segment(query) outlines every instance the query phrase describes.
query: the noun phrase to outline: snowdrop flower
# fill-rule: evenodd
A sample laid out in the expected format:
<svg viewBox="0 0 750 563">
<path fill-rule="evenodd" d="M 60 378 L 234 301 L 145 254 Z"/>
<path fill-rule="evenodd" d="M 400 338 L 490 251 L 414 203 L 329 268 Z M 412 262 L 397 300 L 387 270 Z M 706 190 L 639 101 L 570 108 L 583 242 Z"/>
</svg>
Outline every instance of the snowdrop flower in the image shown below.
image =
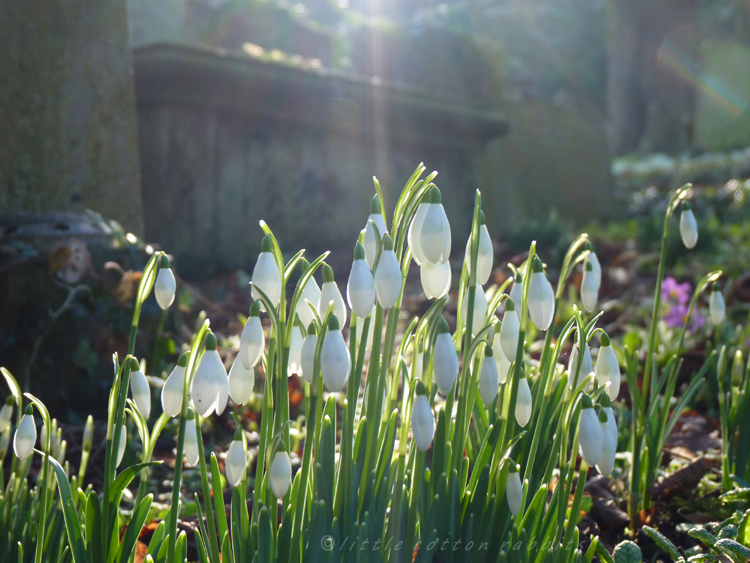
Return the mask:
<svg viewBox="0 0 750 563">
<path fill-rule="evenodd" d="M 265 235 L 262 241 L 261 250 L 252 274 L 252 288 L 251 292 L 253 299 L 257 301 L 260 297 L 259 289 L 264 292 L 274 307 L 278 307 L 281 297 L 282 289 L 282 275 L 276 262 L 273 252 L 273 243 L 270 235 Z M 261 303 L 261 309 L 264 310 L 264 308 Z"/>
<path fill-rule="evenodd" d="M 270 480 L 273 493 L 275 497 L 282 498 L 287 492 L 291 484 L 292 477 L 292 473 L 291 461 L 287 452 L 283 449 L 276 451 L 273 461 L 270 468 Z M 282 442 L 281 448 L 284 447 Z"/>
<path fill-rule="evenodd" d="M 698 229 L 696 220 L 690 205 L 687 201 L 683 201 L 680 219 L 680 232 L 683 243 L 687 249 L 691 249 L 695 247 L 698 239 Z"/>
<path fill-rule="evenodd" d="M 478 284 L 475 287 L 475 296 L 473 305 L 472 328 L 472 336 L 476 335 L 485 325 L 487 313 L 487 300 L 482 286 Z M 468 312 L 469 292 L 467 287 L 462 304 L 462 316 L 464 320 L 464 324 L 468 325 Z"/>
<path fill-rule="evenodd" d="M 600 263 L 596 254 L 592 243 L 589 240 L 587 244 L 587 249 L 589 250 L 589 254 L 587 258 L 588 263 L 590 263 L 592 267 L 592 271 L 597 283 L 597 287 L 600 287 L 601 284 L 602 270 Z"/>
<path fill-rule="evenodd" d="M 370 213 L 365 230 L 363 242 L 365 253 L 365 259 L 370 269 L 373 269 L 382 238 L 387 234 L 387 230 L 383 214 L 381 202 L 377 194 L 373 198 L 370 205 Z M 377 228 L 377 234 L 375 228 Z"/>
<path fill-rule="evenodd" d="M 170 261 L 166 255 L 162 255 L 160 264 L 154 286 L 155 297 L 159 306 L 163 310 L 167 309 L 173 302 L 175 298 L 176 288 L 176 282 L 175 277 L 170 267 Z"/>
<path fill-rule="evenodd" d="M 416 387 L 416 395 L 412 411 L 411 420 L 412 432 L 416 445 L 420 451 L 427 451 L 430 447 L 433 440 L 435 429 L 435 422 L 433 412 L 427 396 L 427 389 L 421 381 L 418 381 Z"/>
<path fill-rule="evenodd" d="M 480 212 L 479 243 L 477 259 L 477 275 L 476 280 L 478 284 L 484 285 L 488 281 L 492 271 L 494 253 L 492 241 L 485 223 L 485 217 L 483 212 Z M 466 245 L 465 256 L 465 261 L 469 275 L 471 275 L 471 235 Z"/>
<path fill-rule="evenodd" d="M 433 348 L 433 377 L 440 391 L 445 395 L 451 392 L 457 379 L 459 366 L 458 358 L 455 346 L 450 334 L 448 324 L 442 315 L 438 322 L 437 334 Z"/>
<path fill-rule="evenodd" d="M 195 467 L 199 462 L 200 455 L 198 443 L 198 436 L 194 419 L 194 414 L 192 409 L 189 409 L 187 417 L 185 430 L 184 455 L 186 463 L 191 467 Z"/>
<path fill-rule="evenodd" d="M 394 307 L 397 303 L 401 291 L 402 281 L 402 275 L 397 257 L 393 249 L 393 243 L 389 235 L 385 235 L 383 242 L 383 249 L 374 274 L 374 280 L 377 297 L 378 302 L 383 309 L 388 309 Z"/>
<path fill-rule="evenodd" d="M 593 467 L 598 463 L 602 453 L 603 434 L 599 418 L 593 407 L 590 397 L 586 393 L 582 393 L 582 407 L 579 423 L 579 451 L 581 456 L 588 465 Z"/>
<path fill-rule="evenodd" d="M 580 291 L 582 302 L 586 311 L 590 313 L 594 310 L 597 301 L 599 289 L 599 284 L 594 273 L 592 264 L 588 261 L 586 261 Z"/>
<path fill-rule="evenodd" d="M 299 317 L 297 321 L 292 328 L 291 338 L 288 359 L 287 373 L 289 378 L 290 377 L 295 374 L 301 374 L 301 354 L 304 336 L 303 338 L 301 327 L 299 325 Z"/>
<path fill-rule="evenodd" d="M 498 393 L 499 387 L 499 375 L 497 366 L 493 357 L 493 351 L 491 346 L 487 345 L 485 348 L 485 356 L 482 362 L 480 369 L 478 384 L 481 398 L 485 405 L 489 405 L 494 400 Z"/>
<path fill-rule="evenodd" d="M 530 281 L 528 295 L 528 310 L 532 321 L 538 330 L 545 331 L 549 328 L 553 320 L 555 304 L 555 299 L 554 292 L 550 283 L 546 278 L 541 260 L 536 254 L 533 261 L 532 270 L 533 272 Z"/>
<path fill-rule="evenodd" d="M 118 445 L 117 458 L 116 463 L 116 467 L 119 467 L 123 459 L 126 447 L 127 441 L 127 432 L 124 423 L 120 428 L 120 437 Z"/>
<path fill-rule="evenodd" d="M 9 395 L 7 398 L 5 403 L 1 409 L 0 407 L 0 431 L 4 430 L 11 420 L 15 403 L 15 401 L 12 395 Z"/>
<path fill-rule="evenodd" d="M 225 473 L 228 483 L 233 487 L 237 487 L 242 481 L 245 476 L 247 467 L 246 458 L 246 450 L 242 435 L 242 429 L 238 429 L 235 433 L 234 439 L 228 450 L 225 465 Z"/>
<path fill-rule="evenodd" d="M 167 416 L 175 417 L 181 413 L 182 409 L 183 390 L 185 382 L 185 373 L 190 353 L 186 352 L 179 358 L 178 363 L 174 368 L 163 385 L 161 393 L 161 400 L 163 411 Z"/>
<path fill-rule="evenodd" d="M 499 334 L 500 343 L 504 356 L 511 362 L 515 361 L 517 354 L 520 326 L 520 321 L 517 313 L 515 309 L 515 301 L 511 298 L 507 298 L 505 305 L 505 311 Z"/>
<path fill-rule="evenodd" d="M 314 316 L 307 301 L 317 310 L 319 306 L 321 294 L 321 290 L 313 276 L 311 276 L 306 283 L 300 292 L 300 296 L 295 309 L 295 313 L 299 316 L 303 326 L 307 326 L 314 320 Z M 303 258 L 301 261 L 303 273 L 309 267 L 309 263 Z"/>
<path fill-rule="evenodd" d="M 616 421 L 610 405 L 609 397 L 603 394 L 601 402 L 603 408 L 599 414 L 599 419 L 602 430 L 602 452 L 599 461 L 596 465 L 597 470 L 605 477 L 610 475 L 614 467 L 615 462 L 618 438 L 618 430 Z"/>
<path fill-rule="evenodd" d="M 151 393 L 148 381 L 145 375 L 140 369 L 137 369 L 130 374 L 130 388 L 134 404 L 145 420 L 149 418 L 151 409 Z M 137 361 L 134 363 L 137 365 Z"/>
<path fill-rule="evenodd" d="M 328 322 L 328 328 L 325 334 L 320 355 L 320 364 L 321 372 L 325 384 L 328 389 L 333 392 L 338 392 L 342 390 L 349 377 L 351 369 L 351 357 L 341 332 L 339 322 L 336 315 L 330 315 Z"/>
<path fill-rule="evenodd" d="M 506 382 L 511 363 L 507 358 L 504 353 L 501 342 L 501 337 L 500 332 L 496 332 L 494 336 L 492 347 L 493 349 L 493 357 L 497 367 L 499 384 L 503 384 Z"/>
<path fill-rule="evenodd" d="M 228 384 L 229 396 L 236 405 L 241 405 L 247 403 L 251 398 L 255 382 L 255 368 L 246 369 L 237 356 L 230 369 L 228 376 Z"/>
<path fill-rule="evenodd" d="M 227 374 L 220 356 L 216 348 L 216 338 L 210 331 L 205 340 L 205 350 L 192 382 L 191 399 L 193 406 L 198 414 L 203 417 L 207 416 L 213 411 L 220 415 L 225 408 L 228 396 L 228 385 Z"/>
<path fill-rule="evenodd" d="M 600 341 L 601 343 L 597 359 L 595 375 L 599 386 L 605 387 L 609 399 L 615 400 L 619 393 L 621 378 L 620 368 L 614 351 L 611 345 L 610 339 L 607 334 L 602 334 Z"/>
<path fill-rule="evenodd" d="M 518 469 L 515 463 L 511 459 L 511 464 L 510 464 L 506 489 L 506 496 L 511 513 L 515 516 L 521 511 L 522 505 L 521 507 L 523 493 L 523 489 Z"/>
<path fill-rule="evenodd" d="M 265 336 L 260 319 L 261 305 L 261 301 L 255 301 L 250 308 L 248 318 L 241 334 L 240 341 L 239 357 L 243 365 L 246 369 L 254 368 L 258 364 L 261 359 L 265 344 Z"/>
<path fill-rule="evenodd" d="M 83 436 L 82 441 L 82 450 L 90 453 L 93 443 L 94 423 L 92 415 L 88 415 L 84 428 Z"/>
<path fill-rule="evenodd" d="M 532 397 L 528 383 L 525 377 L 521 376 L 519 380 L 519 385 L 515 412 L 515 416 L 518 424 L 523 427 L 529 422 L 532 412 Z"/>
<path fill-rule="evenodd" d="M 724 299 L 718 284 L 714 283 L 713 282 L 711 294 L 709 300 L 709 309 L 711 320 L 714 325 L 720 325 L 725 319 L 726 308 Z M 0 420 L 0 426 L 2 423 Z"/>
<path fill-rule="evenodd" d="M 371 319 L 367 335 L 366 350 L 371 350 L 372 348 L 374 329 L 374 318 L 376 310 L 376 305 L 374 305 L 370 314 Z M 361 318 L 356 325 L 356 329 L 357 347 L 361 343 L 362 337 L 364 330 L 364 322 Z"/>
<path fill-rule="evenodd" d="M 417 244 L 427 261 L 434 263 L 447 261 L 450 255 L 451 245 L 451 231 L 448 219 L 441 201 L 441 193 L 437 187 L 433 187 L 430 192 L 430 202 L 419 230 L 414 233 L 414 237 L 418 240 Z"/>
<path fill-rule="evenodd" d="M 318 309 L 318 314 L 322 322 L 328 310 L 330 302 L 333 301 L 333 312 L 338 318 L 342 325 L 346 325 L 347 315 L 347 309 L 343 298 L 335 281 L 332 268 L 328 265 L 324 263 L 323 268 L 323 278 L 324 282 L 321 289 L 321 294 Z"/>
<path fill-rule="evenodd" d="M 442 263 L 433 263 L 425 261 L 420 267 L 420 278 L 423 290 L 428 299 L 440 299 L 449 292 L 452 280 L 452 273 L 449 261 Z"/>
<path fill-rule="evenodd" d="M 427 190 L 424 195 L 422 201 L 419 205 L 410 225 L 407 236 L 407 241 L 415 263 L 420 266 L 428 261 L 421 249 L 419 234 L 430 206 L 431 190 Z"/>
<path fill-rule="evenodd" d="M 523 310 L 523 280 L 522 275 L 519 270 L 517 274 L 510 292 L 509 296 L 517 306 L 519 310 Z"/>
<path fill-rule="evenodd" d="M 577 341 L 573 347 L 569 357 L 568 368 L 568 385 L 571 390 L 576 388 L 586 376 L 593 372 L 593 362 L 588 345 L 584 343 L 584 350 L 583 357 L 581 361 L 580 370 L 578 366 L 579 356 L 579 349 Z"/>
<path fill-rule="evenodd" d="M 33 409 L 31 405 L 28 405 L 25 410 L 15 434 L 13 444 L 15 455 L 21 460 L 25 460 L 33 453 L 33 449 L 37 438 L 37 432 L 33 414 Z"/>
<path fill-rule="evenodd" d="M 364 318 L 368 316 L 372 310 L 376 297 L 375 285 L 373 277 L 365 259 L 365 252 L 363 246 L 357 243 L 354 252 L 354 260 L 351 268 L 347 285 L 347 301 L 352 311 L 357 317 Z"/>
<path fill-rule="evenodd" d="M 11 426 L 8 424 L 0 434 L 0 465 L 6 457 L 10 441 L 11 430 Z"/>
<path fill-rule="evenodd" d="M 301 369 L 302 375 L 307 383 L 313 384 L 315 354 L 318 341 L 317 331 L 314 323 L 310 323 L 307 332 L 307 334 L 303 342 L 300 359 Z"/>
</svg>

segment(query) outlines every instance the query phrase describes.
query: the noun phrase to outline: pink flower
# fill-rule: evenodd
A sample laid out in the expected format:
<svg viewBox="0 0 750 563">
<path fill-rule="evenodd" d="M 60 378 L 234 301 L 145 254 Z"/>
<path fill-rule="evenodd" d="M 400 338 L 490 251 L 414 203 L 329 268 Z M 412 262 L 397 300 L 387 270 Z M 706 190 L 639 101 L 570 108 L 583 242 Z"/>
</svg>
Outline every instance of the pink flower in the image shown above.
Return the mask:
<svg viewBox="0 0 750 563">
<path fill-rule="evenodd" d="M 685 305 L 689 302 L 691 294 L 691 286 L 689 282 L 679 283 L 672 277 L 666 277 L 663 281 L 661 289 L 662 293 L 662 300 L 668 303 Z"/>
</svg>

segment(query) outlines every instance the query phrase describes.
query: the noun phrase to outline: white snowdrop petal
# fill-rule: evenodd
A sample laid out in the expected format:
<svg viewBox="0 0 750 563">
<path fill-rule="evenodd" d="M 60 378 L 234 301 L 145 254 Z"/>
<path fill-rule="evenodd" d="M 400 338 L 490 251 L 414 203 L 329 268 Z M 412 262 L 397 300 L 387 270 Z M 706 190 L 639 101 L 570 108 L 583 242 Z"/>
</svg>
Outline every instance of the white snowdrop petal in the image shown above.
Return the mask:
<svg viewBox="0 0 750 563">
<path fill-rule="evenodd" d="M 175 298 L 176 288 L 176 280 L 171 268 L 160 268 L 158 271 L 154 286 L 155 297 L 160 308 L 164 310 L 171 306 Z"/>
<path fill-rule="evenodd" d="M 333 392 L 338 392 L 342 390 L 348 379 L 351 368 L 351 359 L 350 354 L 340 330 L 328 330 L 325 335 L 321 351 L 320 360 L 321 372 L 325 384 L 328 389 Z"/>
<path fill-rule="evenodd" d="M 236 357 L 230 369 L 228 377 L 229 396 L 236 405 L 241 405 L 247 403 L 251 398 L 255 382 L 255 372 L 254 368 L 246 369 L 239 359 Z"/>
<path fill-rule="evenodd" d="M 304 339 L 300 327 L 295 325 L 292 330 L 288 361 L 287 373 L 290 377 L 295 374 L 301 374 L 301 356 L 303 341 Z"/>
<path fill-rule="evenodd" d="M 282 498 L 286 493 L 291 485 L 292 475 L 291 461 L 287 452 L 280 451 L 275 454 L 270 470 L 270 480 L 272 489 L 275 497 Z"/>
<path fill-rule="evenodd" d="M 37 431 L 33 416 L 28 414 L 24 414 L 14 436 L 13 444 L 14 452 L 19 459 L 24 460 L 28 458 L 32 453 L 37 437 Z"/>
<path fill-rule="evenodd" d="M 434 436 L 435 426 L 434 416 L 428 399 L 426 395 L 416 395 L 414 402 L 411 421 L 413 437 L 418 448 L 422 451 L 427 451 L 430 447 Z"/>
<path fill-rule="evenodd" d="M 499 384 L 503 384 L 506 382 L 511 363 L 505 355 L 502 347 L 500 334 L 496 333 L 494 337 L 492 346 L 493 350 L 493 356 L 498 372 L 498 378 Z"/>
<path fill-rule="evenodd" d="M 361 318 L 367 317 L 370 313 L 375 302 L 376 296 L 374 279 L 370 270 L 365 260 L 354 260 L 350 273 L 347 285 L 347 299 L 349 306 L 354 314 Z"/>
<path fill-rule="evenodd" d="M 233 487 L 238 486 L 242 481 L 245 475 L 247 467 L 245 449 L 242 440 L 233 440 L 227 453 L 225 468 L 225 473 L 228 483 Z"/>
<path fill-rule="evenodd" d="M 137 409 L 145 419 L 148 419 L 150 415 L 151 405 L 151 397 L 150 388 L 146 377 L 142 371 L 138 370 L 130 373 L 130 387 L 133 400 Z"/>
<path fill-rule="evenodd" d="M 280 301 L 282 288 L 282 277 L 272 252 L 261 252 L 254 268 L 252 276 L 252 288 L 251 293 L 254 300 L 261 299 L 256 287 L 265 293 L 273 305 L 277 307 Z"/>
<path fill-rule="evenodd" d="M 482 285 L 476 284 L 472 322 L 472 335 L 476 335 L 484 326 L 486 322 L 487 308 L 487 301 Z M 464 324 L 468 324 L 468 309 L 469 293 L 467 288 L 462 304 L 462 315 L 464 319 Z"/>
<path fill-rule="evenodd" d="M 206 417 L 217 408 L 221 392 L 219 375 L 223 372 L 226 380 L 226 373 L 220 358 L 216 350 L 207 350 L 204 354 L 194 376 L 190 393 L 191 400 L 195 409 L 201 416 Z"/>
<path fill-rule="evenodd" d="M 515 414 L 516 419 L 518 424 L 523 427 L 529 422 L 532 414 L 532 397 L 527 379 L 522 377 L 519 381 L 519 386 Z"/>
<path fill-rule="evenodd" d="M 307 302 L 310 302 L 317 310 L 319 306 L 321 294 L 321 290 L 315 279 L 312 276 L 305 285 L 301 292 L 294 312 L 298 315 L 303 326 L 306 327 L 314 320 L 314 316 Z"/>
<path fill-rule="evenodd" d="M 600 387 L 606 387 L 610 399 L 615 400 L 619 393 L 621 377 L 620 368 L 613 348 L 609 345 L 600 347 L 597 359 L 595 373 L 597 382 Z"/>
<path fill-rule="evenodd" d="M 593 408 L 582 408 L 579 424 L 579 448 L 581 456 L 589 466 L 594 467 L 598 462 L 601 456 L 602 450 L 602 442 L 603 438 L 601 425 L 597 415 Z"/>
<path fill-rule="evenodd" d="M 543 272 L 533 272 L 530 282 L 528 296 L 528 311 L 533 323 L 538 330 L 545 331 L 549 328 L 553 320 L 554 308 L 554 293 L 551 285 Z"/>
<path fill-rule="evenodd" d="M 241 334 L 239 356 L 244 367 L 248 369 L 255 367 L 260 362 L 265 345 L 265 337 L 260 318 L 256 316 L 249 316 Z"/>
<path fill-rule="evenodd" d="M 581 299 L 585 309 L 588 312 L 592 312 L 595 308 L 598 297 L 599 286 L 598 285 L 593 271 L 584 270 L 581 286 Z"/>
<path fill-rule="evenodd" d="M 184 453 L 185 461 L 189 466 L 194 467 L 199 463 L 199 455 L 198 438 L 194 420 L 188 420 L 186 424 L 185 431 Z"/>
<path fill-rule="evenodd" d="M 430 299 L 440 299 L 449 292 L 452 280 L 452 274 L 450 265 L 447 261 L 443 263 L 439 263 L 423 262 L 420 268 L 420 277 L 424 293 Z"/>
<path fill-rule="evenodd" d="M 509 296 L 513 301 L 517 312 L 518 311 L 522 311 L 523 295 L 523 284 L 520 282 L 514 282 L 510 292 Z"/>
<path fill-rule="evenodd" d="M 725 302 L 722 293 L 719 291 L 712 291 L 709 300 L 709 309 L 711 320 L 714 325 L 718 325 L 724 322 L 726 310 Z"/>
<path fill-rule="evenodd" d="M 443 261 L 444 247 L 443 232 L 444 226 L 443 217 L 441 213 L 442 205 L 435 203 L 430 203 L 419 234 L 419 244 L 426 260 L 433 263 Z"/>
<path fill-rule="evenodd" d="M 441 333 L 437 335 L 433 349 L 433 373 L 434 379 L 440 391 L 445 395 L 449 393 L 454 385 L 458 375 L 459 364 L 456 349 L 452 339 L 449 333 Z"/>
<path fill-rule="evenodd" d="M 509 508 L 514 516 L 520 512 L 521 508 L 523 489 L 519 473 L 517 471 L 508 473 L 508 480 L 506 490 L 506 495 Z"/>
<path fill-rule="evenodd" d="M 420 266 L 427 261 L 419 243 L 420 240 L 418 234 L 420 232 L 429 208 L 429 203 L 420 203 L 417 209 L 417 211 L 410 225 L 407 237 L 408 244 L 415 262 Z"/>
<path fill-rule="evenodd" d="M 596 254 L 593 251 L 588 254 L 588 262 L 591 264 L 593 273 L 596 281 L 597 287 L 601 287 L 602 271 L 601 265 Z"/>
<path fill-rule="evenodd" d="M 680 222 L 680 232 L 683 243 L 687 249 L 691 249 L 695 247 L 698 239 L 698 231 L 697 222 L 691 209 L 681 211 Z"/>
<path fill-rule="evenodd" d="M 520 321 L 515 310 L 510 311 L 506 310 L 504 314 L 503 321 L 499 332 L 500 343 L 504 355 L 511 362 L 515 360 L 517 354 L 520 326 Z"/>
<path fill-rule="evenodd" d="M 597 470 L 605 477 L 610 475 L 614 467 L 617 445 L 617 425 L 610 408 L 603 410 L 611 412 L 607 413 L 608 418 L 606 423 L 601 425 L 603 438 L 602 445 L 602 452 L 599 461 L 596 465 Z M 614 432 L 614 440 L 613 437 L 613 430 Z"/>
<path fill-rule="evenodd" d="M 378 228 L 380 240 L 384 237 L 387 231 L 383 215 L 378 213 L 374 213 L 369 216 L 365 231 L 363 242 L 363 246 L 365 251 L 365 260 L 372 271 L 377 254 L 379 243 L 378 237 L 373 226 L 370 222 L 372 221 Z"/>
<path fill-rule="evenodd" d="M 318 339 L 317 334 L 308 334 L 304 339 L 300 356 L 301 374 L 308 383 L 312 383 L 314 374 L 314 360 Z"/>
<path fill-rule="evenodd" d="M 374 281 L 376 290 L 377 300 L 382 308 L 386 309 L 394 307 L 398 301 L 401 289 L 402 280 L 402 276 L 398 261 L 394 251 L 385 249 L 382 253 L 374 275 Z"/>
<path fill-rule="evenodd" d="M 581 363 L 580 369 L 578 369 L 578 358 L 579 352 L 578 343 L 574 344 L 574 345 L 569 358 L 568 369 L 568 385 L 571 390 L 576 388 L 586 376 L 593 372 L 593 362 L 588 344 L 584 346 L 584 354 Z"/>
<path fill-rule="evenodd" d="M 484 285 L 488 281 L 491 274 L 493 264 L 494 254 L 492 241 L 486 226 L 484 224 L 480 226 L 479 235 L 479 243 L 477 259 L 477 283 Z M 465 260 L 467 267 L 468 273 L 471 274 L 471 236 L 467 242 L 465 253 Z"/>
<path fill-rule="evenodd" d="M 371 351 L 372 347 L 374 330 L 374 319 L 376 308 L 374 304 L 370 316 L 371 320 L 370 321 L 367 336 L 366 349 Z M 361 342 L 362 336 L 364 329 L 364 320 L 360 319 L 357 323 L 356 327 L 357 347 Z"/>
<path fill-rule="evenodd" d="M 478 384 L 481 398 L 485 405 L 490 405 L 497 395 L 499 387 L 499 376 L 497 366 L 493 357 L 485 356 L 481 365 Z"/>
<path fill-rule="evenodd" d="M 441 215 L 442 227 L 442 253 L 440 261 L 445 262 L 449 259 L 451 250 L 452 238 L 450 224 L 444 208 L 441 203 L 439 206 L 439 211 Z"/>
<path fill-rule="evenodd" d="M 319 315 L 322 321 L 327 313 L 330 302 L 333 301 L 333 312 L 339 320 L 340 326 L 345 326 L 347 319 L 347 308 L 340 291 L 335 281 L 331 282 L 324 282 L 321 290 L 321 294 L 318 309 Z"/>
<path fill-rule="evenodd" d="M 127 441 L 127 433 L 124 425 L 120 427 L 120 439 L 118 445 L 118 449 L 117 456 L 116 465 L 118 468 L 123 459 L 126 447 Z"/>
<path fill-rule="evenodd" d="M 10 422 L 12 417 L 13 411 L 13 405 L 4 404 L 0 410 L 0 432 L 2 432 Z"/>
<path fill-rule="evenodd" d="M 172 371 L 163 385 L 161 393 L 161 400 L 163 411 L 167 416 L 174 417 L 181 413 L 182 406 L 183 390 L 185 379 L 185 367 L 177 365 Z"/>
</svg>

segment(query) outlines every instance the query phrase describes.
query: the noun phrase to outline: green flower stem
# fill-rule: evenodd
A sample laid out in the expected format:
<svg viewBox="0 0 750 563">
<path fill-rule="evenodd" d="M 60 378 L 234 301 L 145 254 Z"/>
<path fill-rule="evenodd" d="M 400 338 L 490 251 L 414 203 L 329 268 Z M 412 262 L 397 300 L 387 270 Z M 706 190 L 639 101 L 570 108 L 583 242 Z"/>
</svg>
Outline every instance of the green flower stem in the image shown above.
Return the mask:
<svg viewBox="0 0 750 563">
<path fill-rule="evenodd" d="M 376 307 L 373 337 L 373 347 L 371 351 L 369 368 L 367 375 L 367 385 L 369 388 L 367 399 L 367 403 L 364 409 L 363 416 L 367 416 L 368 426 L 367 447 L 365 455 L 365 460 L 364 469 L 362 475 L 362 483 L 361 488 L 364 488 L 366 481 L 372 468 L 373 460 L 371 459 L 376 446 L 376 428 L 373 424 L 377 407 L 377 396 L 378 381 L 380 370 L 380 363 L 382 331 L 382 327 L 384 312 L 378 303 Z"/>
<path fill-rule="evenodd" d="M 414 550 L 417 520 L 417 513 L 424 472 L 424 460 L 425 452 L 422 451 L 415 447 L 414 466 L 413 466 L 411 487 L 409 503 L 409 510 L 406 531 L 405 553 L 409 559 Z M 399 490 L 396 494 L 400 494 Z"/>
<path fill-rule="evenodd" d="M 203 444 L 200 415 L 196 412 L 194 422 L 196 428 L 198 449 L 199 453 L 199 463 L 201 482 L 204 499 L 205 515 L 208 528 L 208 536 L 209 552 L 212 563 L 218 563 L 221 561 L 219 544 L 211 494 L 211 489 L 209 484 L 207 467 L 205 459 L 205 454 Z M 222 494 L 222 491 L 217 491 L 216 494 Z"/>
<path fill-rule="evenodd" d="M 273 397 L 271 381 L 271 377 L 265 377 L 265 389 L 263 395 L 263 402 L 261 418 L 261 427 L 259 443 L 258 456 L 256 463 L 256 470 L 254 482 L 253 501 L 253 522 L 258 522 L 260 504 L 266 504 L 266 489 L 263 485 L 264 481 L 266 455 L 266 451 L 270 443 L 271 431 L 271 422 L 274 410 Z"/>
<path fill-rule="evenodd" d="M 41 563 L 45 550 L 48 538 L 46 537 L 47 515 L 48 495 L 49 497 L 48 484 L 50 467 L 49 458 L 49 454 L 51 447 L 51 441 L 52 427 L 49 414 L 43 403 L 33 396 L 27 393 L 26 395 L 32 402 L 39 412 L 46 428 L 43 450 L 42 472 L 37 487 L 38 493 L 41 498 L 39 510 L 37 540 L 35 550 L 35 563 Z"/>
</svg>

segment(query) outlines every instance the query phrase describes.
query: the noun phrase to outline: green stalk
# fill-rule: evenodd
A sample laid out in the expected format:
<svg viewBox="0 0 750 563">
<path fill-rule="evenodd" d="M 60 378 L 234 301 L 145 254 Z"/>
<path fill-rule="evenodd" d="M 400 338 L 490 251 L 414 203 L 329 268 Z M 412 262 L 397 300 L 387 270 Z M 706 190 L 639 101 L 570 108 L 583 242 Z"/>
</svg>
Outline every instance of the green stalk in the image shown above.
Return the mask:
<svg viewBox="0 0 750 563">
<path fill-rule="evenodd" d="M 410 495 L 409 509 L 406 532 L 405 553 L 409 559 L 414 550 L 417 521 L 417 513 L 424 470 L 424 452 L 415 447 L 415 454 Z M 396 494 L 400 494 L 399 490 Z"/>
<path fill-rule="evenodd" d="M 194 421 L 196 427 L 197 439 L 199 454 L 199 464 L 202 488 L 204 499 L 205 513 L 208 529 L 208 540 L 210 551 L 210 558 L 213 563 L 217 563 L 221 561 L 219 543 L 214 515 L 213 504 L 211 497 L 211 491 L 208 480 L 202 436 L 200 416 L 196 413 Z M 223 494 L 219 490 L 217 494 Z"/>
</svg>

